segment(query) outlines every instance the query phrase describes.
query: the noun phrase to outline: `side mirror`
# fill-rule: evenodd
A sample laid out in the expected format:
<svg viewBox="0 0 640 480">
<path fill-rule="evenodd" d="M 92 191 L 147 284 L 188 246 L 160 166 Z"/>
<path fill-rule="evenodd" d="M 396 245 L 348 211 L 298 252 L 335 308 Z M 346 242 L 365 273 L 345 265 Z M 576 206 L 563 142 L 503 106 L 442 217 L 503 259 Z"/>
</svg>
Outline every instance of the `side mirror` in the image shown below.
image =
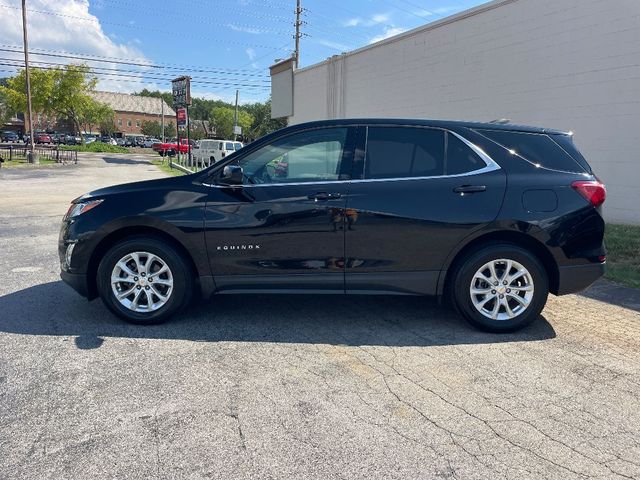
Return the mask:
<svg viewBox="0 0 640 480">
<path fill-rule="evenodd" d="M 243 184 L 243 178 L 244 176 L 242 167 L 235 165 L 228 165 L 224 167 L 222 174 L 219 179 L 219 183 L 225 185 L 230 185 L 235 186 Z"/>
</svg>

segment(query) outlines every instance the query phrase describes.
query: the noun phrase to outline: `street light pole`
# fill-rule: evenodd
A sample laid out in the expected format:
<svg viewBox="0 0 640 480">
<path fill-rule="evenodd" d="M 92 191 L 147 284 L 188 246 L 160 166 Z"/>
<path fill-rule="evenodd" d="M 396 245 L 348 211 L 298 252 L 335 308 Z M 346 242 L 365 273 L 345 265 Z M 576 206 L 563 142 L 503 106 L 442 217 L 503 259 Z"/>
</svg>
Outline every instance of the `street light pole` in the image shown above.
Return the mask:
<svg viewBox="0 0 640 480">
<path fill-rule="evenodd" d="M 165 141 L 165 126 L 164 105 L 164 98 L 160 96 L 161 106 L 161 137 L 163 144 Z"/>
<path fill-rule="evenodd" d="M 234 126 L 233 130 L 234 136 L 234 141 L 237 140 L 237 136 L 238 118 L 238 106 L 239 94 L 239 90 L 236 90 L 235 106 L 234 121 Z"/>
<path fill-rule="evenodd" d="M 22 0 L 23 39 L 23 44 L 25 60 L 25 69 L 26 89 L 28 113 L 29 139 L 29 151 L 27 158 L 28 163 L 38 163 L 37 158 L 34 154 L 34 134 L 33 130 L 32 107 L 31 92 L 28 47 L 27 21 L 26 14 L 26 0 Z"/>
</svg>

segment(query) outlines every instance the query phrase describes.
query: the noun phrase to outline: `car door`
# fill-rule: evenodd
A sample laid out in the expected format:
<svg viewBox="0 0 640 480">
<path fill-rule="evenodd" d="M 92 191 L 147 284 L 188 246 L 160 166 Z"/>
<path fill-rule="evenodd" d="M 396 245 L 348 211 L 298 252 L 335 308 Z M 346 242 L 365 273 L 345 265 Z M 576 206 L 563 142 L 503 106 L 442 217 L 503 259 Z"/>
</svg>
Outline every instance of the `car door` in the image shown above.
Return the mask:
<svg viewBox="0 0 640 480">
<path fill-rule="evenodd" d="M 219 291 L 245 290 L 264 291 L 288 289 L 293 290 L 318 290 L 344 292 L 344 209 L 347 199 L 356 129 L 351 127 L 329 127 L 302 131 L 286 135 L 238 154 L 233 163 L 243 168 L 244 182 L 241 186 L 225 186 L 219 184 L 214 176 L 206 209 L 205 234 L 211 268 Z"/>
<path fill-rule="evenodd" d="M 504 171 L 483 152 L 458 134 L 435 128 L 391 126 L 368 126 L 364 156 L 356 163 L 345 214 L 348 223 L 345 242 L 346 271 L 345 280 L 347 293 L 368 290 L 403 293 L 435 294 L 439 275 L 448 254 L 457 244 L 474 231 L 485 226 L 496 218 L 504 197 L 506 183 Z"/>
</svg>

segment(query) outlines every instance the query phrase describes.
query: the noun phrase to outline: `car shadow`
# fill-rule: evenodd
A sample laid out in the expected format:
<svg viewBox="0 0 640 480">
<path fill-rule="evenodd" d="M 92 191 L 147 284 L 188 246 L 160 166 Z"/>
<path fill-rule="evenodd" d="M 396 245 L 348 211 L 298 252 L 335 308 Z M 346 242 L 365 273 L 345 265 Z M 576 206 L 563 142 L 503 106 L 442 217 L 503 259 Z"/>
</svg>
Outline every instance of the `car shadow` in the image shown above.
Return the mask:
<svg viewBox="0 0 640 480">
<path fill-rule="evenodd" d="M 640 289 L 623 286 L 604 279 L 600 279 L 587 289 L 578 293 L 578 295 L 603 302 L 640 312 Z"/>
<path fill-rule="evenodd" d="M 108 157 L 103 157 L 103 161 L 110 164 L 132 165 L 145 164 L 151 163 L 147 160 L 137 160 L 128 158 Z"/>
<path fill-rule="evenodd" d="M 531 325 L 517 332 L 505 334 L 492 334 L 475 330 L 449 309 L 439 306 L 435 299 L 407 296 L 283 295 L 218 295 L 211 300 L 198 303 L 165 324 L 150 326 L 140 326 L 128 324 L 114 316 L 98 301 L 88 302 L 60 281 L 35 286 L 0 297 L 0 331 L 12 334 L 74 336 L 76 345 L 80 349 L 99 348 L 107 337 L 190 340 L 205 342 L 263 342 L 343 345 L 418 346 L 422 347 L 464 344 L 481 344 L 544 340 L 556 337 L 554 329 L 543 316 Z"/>
</svg>

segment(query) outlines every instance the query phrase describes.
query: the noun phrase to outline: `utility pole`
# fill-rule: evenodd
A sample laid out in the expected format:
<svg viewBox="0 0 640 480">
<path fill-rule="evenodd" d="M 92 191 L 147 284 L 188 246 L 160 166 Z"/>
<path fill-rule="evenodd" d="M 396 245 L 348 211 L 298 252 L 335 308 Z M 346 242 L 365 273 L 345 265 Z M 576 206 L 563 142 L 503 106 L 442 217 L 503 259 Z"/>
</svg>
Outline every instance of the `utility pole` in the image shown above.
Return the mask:
<svg viewBox="0 0 640 480">
<path fill-rule="evenodd" d="M 300 28 L 302 24 L 301 15 L 303 10 L 301 6 L 301 0 L 296 0 L 296 6 L 295 38 L 294 66 L 297 70 L 299 64 L 300 54 L 300 41 L 301 35 Z"/>
<path fill-rule="evenodd" d="M 28 47 L 27 21 L 26 12 L 26 0 L 22 0 L 23 39 L 23 44 L 25 60 L 25 71 L 26 89 L 28 113 L 29 137 L 29 152 L 27 155 L 27 159 L 28 163 L 38 163 L 37 157 L 34 154 L 34 134 L 33 130 L 32 107 L 31 92 Z"/>
<path fill-rule="evenodd" d="M 237 140 L 237 136 L 238 118 L 238 106 L 239 94 L 239 90 L 236 90 L 235 108 L 234 119 L 234 130 L 233 128 L 234 136 L 234 141 Z"/>
</svg>

